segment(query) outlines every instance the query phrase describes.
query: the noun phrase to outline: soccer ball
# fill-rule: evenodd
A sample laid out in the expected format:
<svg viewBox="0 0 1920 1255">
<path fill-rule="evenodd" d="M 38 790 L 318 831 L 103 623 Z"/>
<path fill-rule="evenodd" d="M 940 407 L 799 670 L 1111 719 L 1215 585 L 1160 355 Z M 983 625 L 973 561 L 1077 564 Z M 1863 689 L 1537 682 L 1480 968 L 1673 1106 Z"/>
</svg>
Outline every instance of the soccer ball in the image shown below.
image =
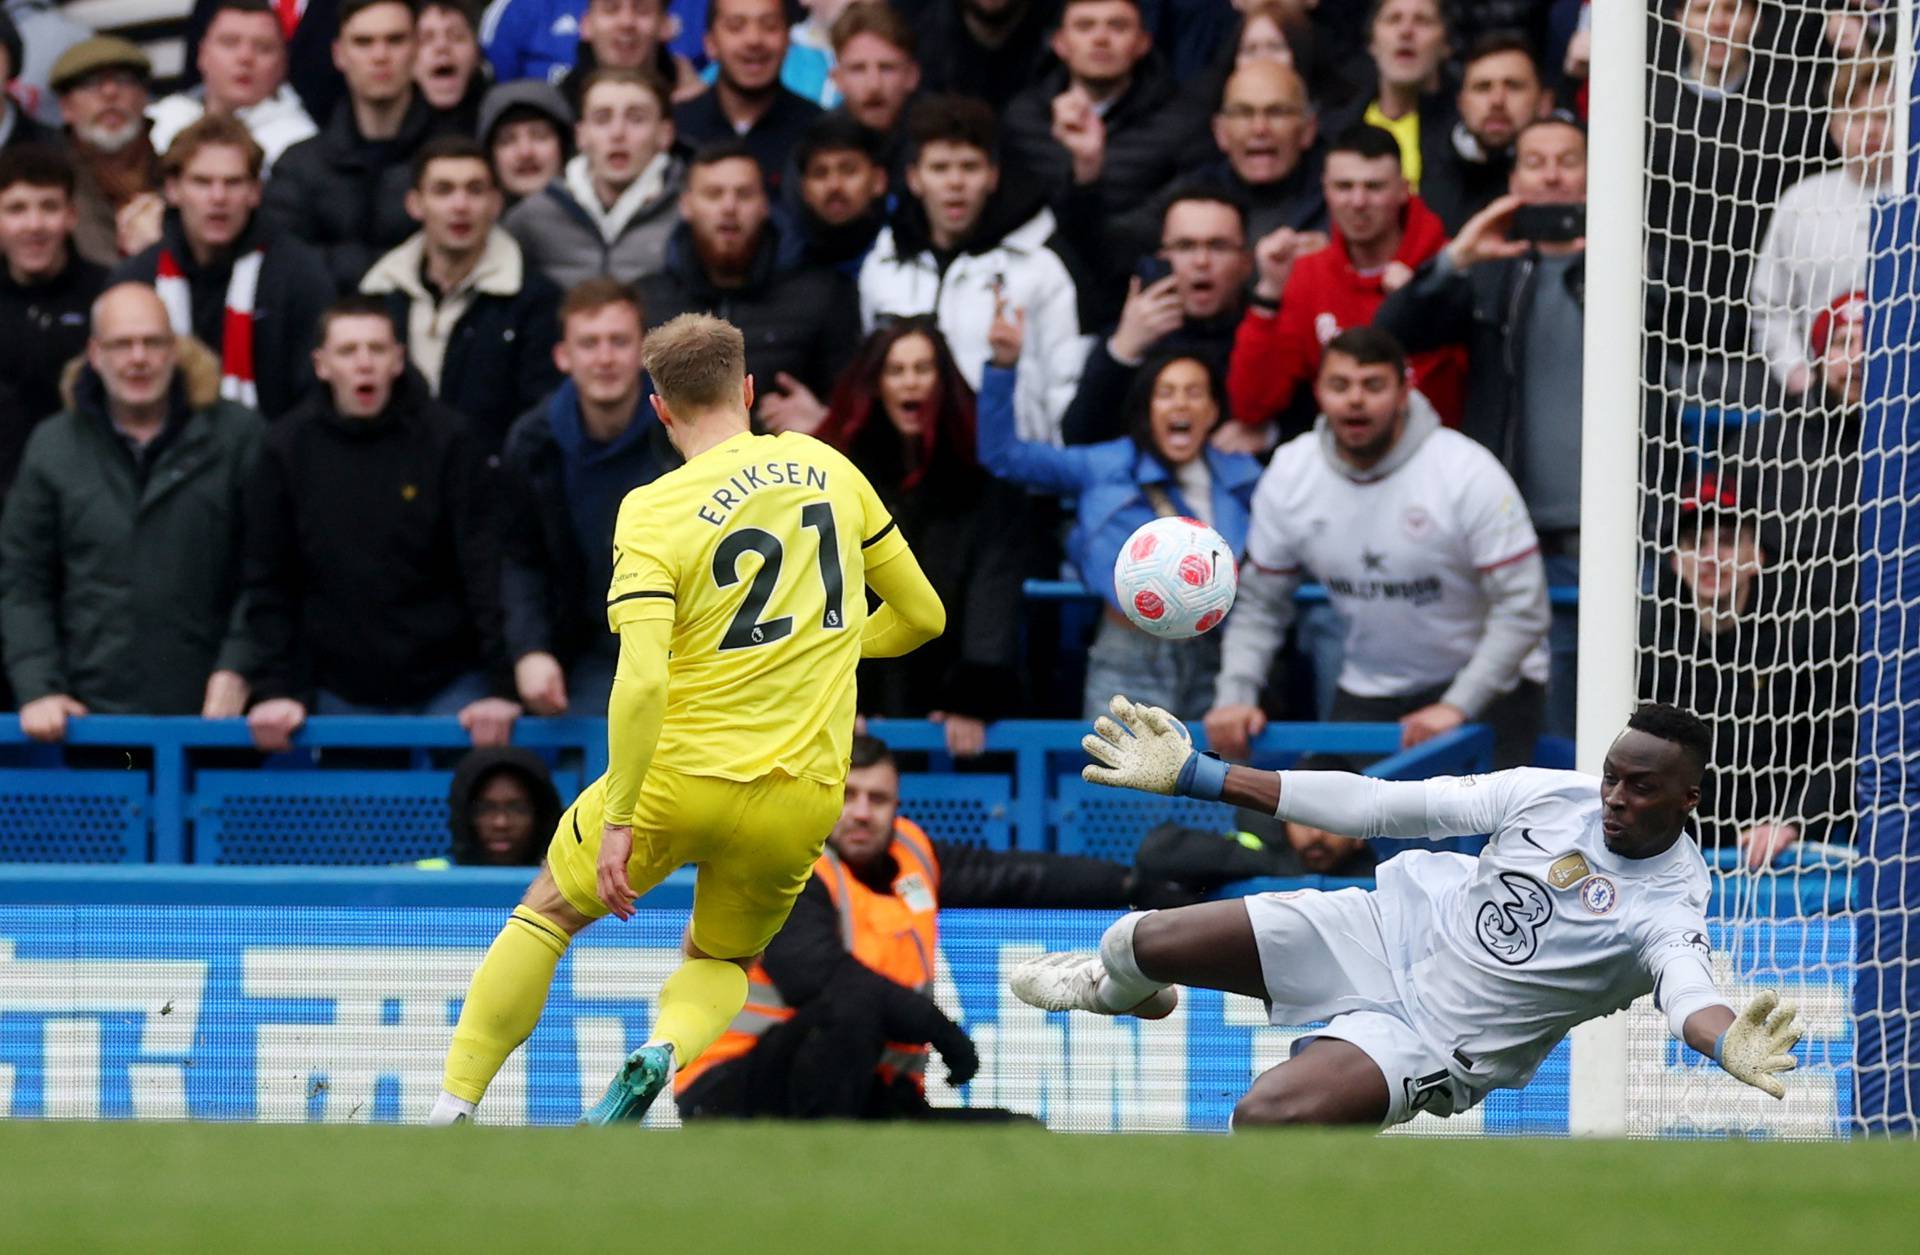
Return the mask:
<svg viewBox="0 0 1920 1255">
<path fill-rule="evenodd" d="M 1222 537 L 1209 526 L 1191 517 L 1159 517 L 1139 527 L 1124 544 L 1114 565 L 1114 583 L 1118 602 L 1130 621 L 1153 636 L 1173 641 L 1202 635 L 1219 624 L 1233 604 L 1237 589 L 1237 568 L 1232 551 Z"/>
</svg>

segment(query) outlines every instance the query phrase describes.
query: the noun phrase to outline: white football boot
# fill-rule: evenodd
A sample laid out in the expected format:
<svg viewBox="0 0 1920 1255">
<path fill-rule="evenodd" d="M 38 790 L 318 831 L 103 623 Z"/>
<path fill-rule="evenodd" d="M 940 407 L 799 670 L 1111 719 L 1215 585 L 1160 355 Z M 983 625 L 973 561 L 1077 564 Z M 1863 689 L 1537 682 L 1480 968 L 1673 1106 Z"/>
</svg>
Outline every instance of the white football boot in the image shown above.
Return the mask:
<svg viewBox="0 0 1920 1255">
<path fill-rule="evenodd" d="M 1060 952 L 1045 954 L 1018 964 L 1009 975 L 1009 986 L 1016 997 L 1031 1006 L 1048 1011 L 1080 1010 L 1109 1016 L 1131 1015 L 1144 1019 L 1162 1019 L 1172 1013 L 1179 1001 L 1176 987 L 1161 988 L 1131 1008 L 1112 1009 L 1100 997 L 1101 981 L 1108 975 L 1097 954 Z"/>
</svg>

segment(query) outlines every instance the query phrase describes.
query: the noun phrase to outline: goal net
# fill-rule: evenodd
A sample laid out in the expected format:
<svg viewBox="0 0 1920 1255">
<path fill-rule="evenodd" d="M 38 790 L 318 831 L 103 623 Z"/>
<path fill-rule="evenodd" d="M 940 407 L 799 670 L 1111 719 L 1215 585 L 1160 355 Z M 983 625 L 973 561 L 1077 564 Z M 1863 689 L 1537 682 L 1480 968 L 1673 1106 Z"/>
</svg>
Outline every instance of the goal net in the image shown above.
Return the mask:
<svg viewBox="0 0 1920 1255">
<path fill-rule="evenodd" d="M 1625 445 L 1625 414 L 1638 413 L 1640 439 L 1586 467 L 1586 537 L 1604 550 L 1583 570 L 1582 599 L 1630 605 L 1584 608 L 1581 763 L 1592 769 L 1630 699 L 1672 701 L 1708 719 L 1714 759 L 1700 805 L 1702 846 L 1714 871 L 1711 944 L 1720 981 L 1740 1001 L 1767 987 L 1800 1006 L 1807 1031 L 1785 1103 L 1740 1085 L 1674 1043 L 1650 999 L 1576 1043 L 1576 1075 L 1594 1131 L 1658 1137 L 1748 1133 L 1802 1138 L 1913 1131 L 1920 1077 L 1920 825 L 1912 822 L 1920 775 L 1920 470 L 1914 335 L 1916 238 L 1910 141 L 1913 0 L 1651 0 L 1644 31 L 1634 5 L 1596 5 L 1591 275 L 1602 299 L 1588 305 L 1588 407 L 1611 395 L 1610 410 L 1586 416 L 1587 448 L 1604 432 Z M 1636 119 L 1604 118 L 1603 73 L 1642 103 Z M 1632 497 L 1595 482 L 1612 465 L 1637 487 Z M 1615 180 L 1609 163 L 1630 149 L 1639 176 Z M 1605 59 L 1637 52 L 1638 84 Z"/>
</svg>

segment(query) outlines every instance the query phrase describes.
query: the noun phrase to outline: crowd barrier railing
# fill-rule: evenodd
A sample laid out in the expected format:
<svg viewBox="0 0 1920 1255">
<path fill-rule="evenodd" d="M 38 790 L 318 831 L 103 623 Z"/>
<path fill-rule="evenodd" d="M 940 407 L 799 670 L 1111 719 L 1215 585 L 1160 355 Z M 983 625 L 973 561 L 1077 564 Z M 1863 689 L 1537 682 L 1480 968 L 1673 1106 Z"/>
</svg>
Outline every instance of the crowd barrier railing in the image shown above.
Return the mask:
<svg viewBox="0 0 1920 1255">
<path fill-rule="evenodd" d="M 454 718 L 337 716 L 312 718 L 297 732 L 292 755 L 254 756 L 244 720 L 90 715 L 70 721 L 64 748 L 31 743 L 12 715 L 0 717 L 0 862 L 243 865 L 266 864 L 393 864 L 445 853 L 448 764 L 469 742 Z M 1008 721 L 989 726 L 981 760 L 958 763 L 947 754 L 943 728 L 922 720 L 873 720 L 868 728 L 912 761 L 902 780 L 906 807 L 934 836 L 1026 850 L 1054 850 L 1125 859 L 1148 829 L 1167 820 L 1226 828 L 1232 812 L 1220 805 L 1101 788 L 1081 782 L 1081 721 Z M 1270 726 L 1254 744 L 1254 762 L 1278 767 L 1312 752 L 1352 755 L 1384 779 L 1484 770 L 1492 734 L 1475 724 L 1403 751 L 1397 724 L 1280 723 Z M 524 718 L 515 724 L 513 741 L 552 756 L 563 797 L 601 773 L 607 756 L 603 720 Z M 401 767 L 366 767 L 364 751 L 399 752 Z"/>
</svg>

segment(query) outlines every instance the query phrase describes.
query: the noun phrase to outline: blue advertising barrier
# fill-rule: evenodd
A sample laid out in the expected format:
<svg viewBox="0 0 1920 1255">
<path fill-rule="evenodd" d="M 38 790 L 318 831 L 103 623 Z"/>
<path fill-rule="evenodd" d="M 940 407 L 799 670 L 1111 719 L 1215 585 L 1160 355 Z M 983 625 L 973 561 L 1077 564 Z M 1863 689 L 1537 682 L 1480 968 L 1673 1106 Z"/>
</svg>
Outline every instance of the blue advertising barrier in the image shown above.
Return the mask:
<svg viewBox="0 0 1920 1255">
<path fill-rule="evenodd" d="M 310 718 L 295 737 L 296 753 L 246 762 L 251 746 L 244 721 L 169 717 L 91 716 L 70 721 L 66 746 L 111 761 L 60 765 L 61 748 L 28 743 L 15 715 L 0 718 L 0 862 L 380 865 L 409 862 L 446 853 L 448 769 L 429 758 L 466 749 L 469 737 L 454 718 L 338 716 Z M 927 770 L 909 769 L 902 793 L 935 837 L 1007 848 L 1078 851 L 1127 860 L 1142 834 L 1165 820 L 1226 828 L 1232 819 L 1228 807 L 1087 787 L 1079 779 L 1086 725 L 1079 721 L 1006 721 L 988 727 L 985 758 L 963 765 L 947 756 L 943 728 L 921 720 L 873 720 L 869 729 L 899 751 L 925 755 Z M 1386 778 L 1413 778 L 1485 769 L 1492 734 L 1474 724 L 1402 752 L 1398 724 L 1280 723 L 1270 726 L 1254 744 L 1255 762 L 1277 767 L 1315 750 L 1376 760 L 1367 772 Z M 556 759 L 556 784 L 566 797 L 605 768 L 605 725 L 600 719 L 523 719 L 515 723 L 513 741 Z M 402 768 L 375 770 L 337 766 L 340 751 L 398 750 Z"/>
<path fill-rule="evenodd" d="M 470 976 L 524 882 L 525 872 L 144 868 L 0 869 L 0 1117 L 392 1122 L 421 1120 L 437 1092 L 442 1058 Z M 1041 1013 L 1005 992 L 1009 966 L 1041 950 L 1092 948 L 1112 911 L 943 911 L 937 998 L 969 1031 L 982 1057 L 980 1076 L 961 1093 L 933 1081 L 934 1102 L 1007 1107 L 1036 1114 L 1057 1130 L 1222 1131 L 1252 1076 L 1283 1059 L 1302 1031 L 1268 1026 L 1256 1001 L 1200 991 L 1160 1023 Z M 1635 1133 L 1835 1136 L 1852 1120 L 1851 1038 L 1847 1015 L 1852 932 L 1846 920 L 1809 918 L 1713 926 L 1716 959 L 1736 995 L 1767 985 L 1800 1002 L 1810 1026 L 1788 1102 L 1777 1104 L 1725 1078 L 1669 1041 L 1662 1016 L 1637 1010 L 1630 1044 Z M 485 1122 L 570 1123 L 652 1025 L 652 994 L 678 961 L 690 882 L 680 875 L 643 900 L 636 919 L 589 929 L 562 960 L 541 1026 L 503 1072 L 480 1111 Z M 1568 1047 L 1561 1046 L 1524 1091 L 1497 1093 L 1477 1110 L 1443 1123 L 1426 1118 L 1412 1131 L 1560 1135 L 1567 1130 Z M 661 1104 L 650 1123 L 673 1124 L 671 1104 Z"/>
</svg>

